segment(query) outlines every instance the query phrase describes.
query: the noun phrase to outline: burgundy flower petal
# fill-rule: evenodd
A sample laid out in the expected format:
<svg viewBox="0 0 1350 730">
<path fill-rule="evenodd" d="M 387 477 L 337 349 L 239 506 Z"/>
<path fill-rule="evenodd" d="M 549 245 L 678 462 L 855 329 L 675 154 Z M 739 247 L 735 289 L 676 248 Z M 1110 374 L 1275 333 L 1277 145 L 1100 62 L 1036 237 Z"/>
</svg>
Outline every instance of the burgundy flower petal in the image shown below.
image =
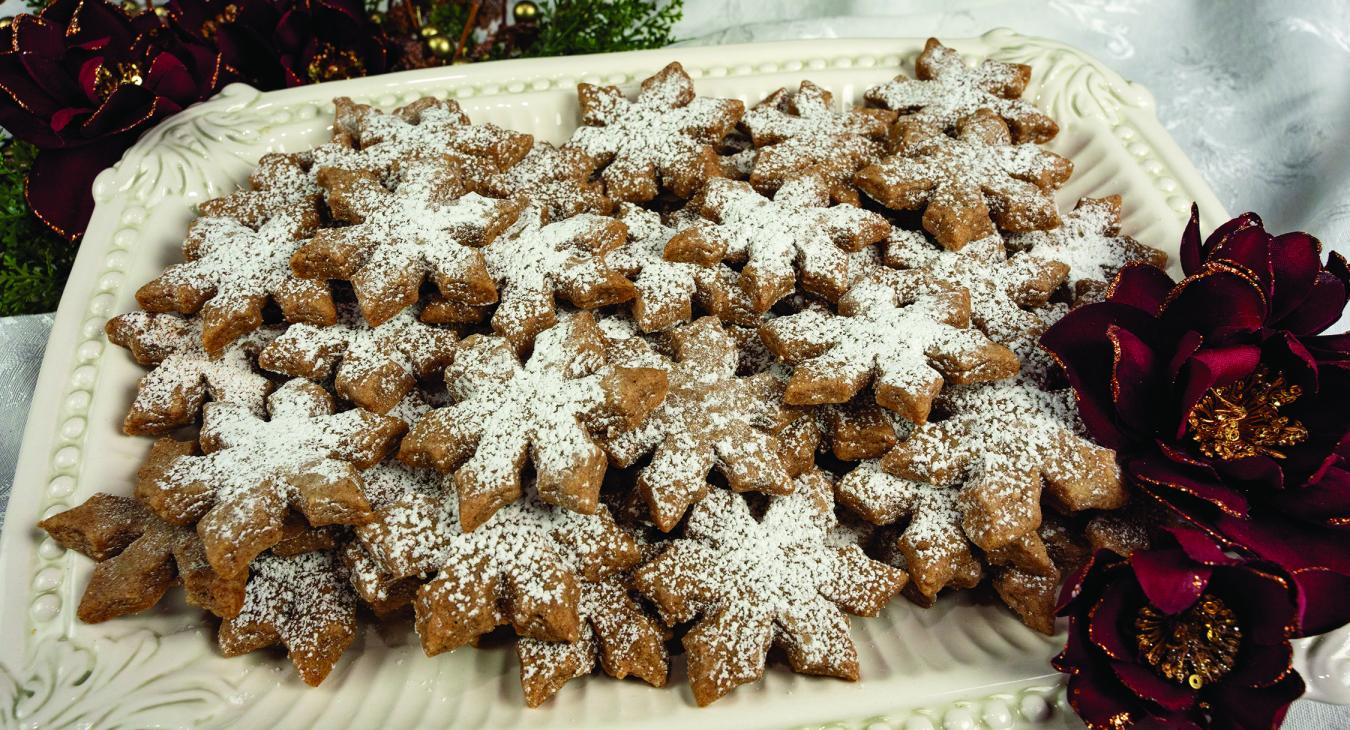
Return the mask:
<svg viewBox="0 0 1350 730">
<path fill-rule="evenodd" d="M 126 136 L 107 140 L 100 144 L 69 150 L 44 150 L 37 157 L 30 171 L 26 188 L 26 197 L 31 208 L 37 217 L 59 234 L 72 239 L 82 234 L 92 212 L 93 202 L 90 192 L 94 178 L 104 169 L 117 161 L 135 137 Z"/>
<path fill-rule="evenodd" d="M 1198 332 L 1188 330 L 1177 339 L 1175 349 L 1169 362 L 1167 371 L 1172 381 L 1176 381 L 1179 377 L 1182 369 L 1204 343 L 1204 336 Z"/>
<path fill-rule="evenodd" d="M 1104 654 L 1114 660 L 1126 662 L 1136 661 L 1137 646 L 1123 631 L 1137 613 L 1141 602 L 1136 581 L 1121 578 L 1107 585 L 1098 602 L 1086 616 L 1088 640 Z"/>
<path fill-rule="evenodd" d="M 1215 249 L 1222 245 L 1225 240 L 1240 231 L 1254 227 L 1260 229 L 1264 228 L 1263 221 L 1257 213 L 1249 211 L 1219 225 L 1206 239 L 1203 248 L 1203 253 L 1205 260 L 1213 258 Z"/>
<path fill-rule="evenodd" d="M 1309 291 L 1322 268 L 1320 256 L 1321 244 L 1311 235 L 1301 232 L 1295 232 L 1273 237 L 1269 243 L 1269 260 L 1273 278 L 1273 295 L 1271 299 L 1271 318 L 1278 321 L 1286 317 L 1308 297 Z"/>
<path fill-rule="evenodd" d="M 1127 445 L 1132 437 L 1123 432 L 1115 416 L 1115 408 L 1109 383 L 1114 361 L 1114 350 L 1106 334 L 1109 327 L 1114 326 L 1134 332 L 1147 332 L 1157 326 L 1150 316 L 1136 308 L 1111 302 L 1103 302 L 1085 306 L 1071 312 L 1049 328 L 1041 337 L 1041 345 L 1061 364 L 1078 400 L 1079 412 L 1088 430 L 1098 442 L 1110 448 L 1120 449 Z"/>
<path fill-rule="evenodd" d="M 1312 636 L 1336 629 L 1350 621 L 1350 609 L 1347 609 L 1345 597 L 1350 594 L 1350 577 L 1324 568 L 1308 568 L 1293 571 L 1293 577 L 1300 596 L 1301 611 L 1299 636 Z"/>
<path fill-rule="evenodd" d="M 1182 384 L 1181 395 L 1173 433 L 1176 440 L 1183 439 L 1188 429 L 1187 420 L 1198 402 L 1211 388 L 1230 384 L 1250 374 L 1260 361 L 1261 349 L 1251 345 L 1237 345 L 1235 346 L 1206 348 L 1196 352 L 1182 369 L 1180 379 Z"/>
<path fill-rule="evenodd" d="M 1170 682 L 1156 674 L 1152 670 L 1137 663 L 1112 661 L 1110 666 L 1118 679 L 1136 695 L 1159 705 L 1169 711 L 1180 712 L 1189 709 L 1196 702 L 1196 693 L 1188 687 Z"/>
<path fill-rule="evenodd" d="M 1191 606 L 1205 590 L 1212 572 L 1208 566 L 1197 565 L 1186 559 L 1185 553 L 1178 549 L 1136 551 L 1128 559 L 1139 585 L 1153 605 L 1167 614 L 1178 614 Z"/>
<path fill-rule="evenodd" d="M 1199 216 L 1198 205 L 1193 203 L 1191 208 L 1190 217 L 1183 233 L 1179 248 L 1179 257 L 1184 275 L 1189 276 L 1199 271 L 1204 261 L 1205 253 L 1202 247 L 1199 225 Z"/>
<path fill-rule="evenodd" d="M 1304 295 L 1298 302 L 1297 308 L 1290 308 L 1287 314 L 1279 318 L 1279 325 L 1298 335 L 1315 335 L 1334 325 L 1340 318 L 1347 301 L 1347 289 L 1344 283 L 1330 272 L 1319 272 L 1310 287 L 1304 290 Z"/>
<path fill-rule="evenodd" d="M 1112 399 L 1119 418 L 1130 430 L 1146 434 L 1156 428 L 1157 414 L 1155 408 L 1159 401 L 1156 395 L 1160 392 L 1166 392 L 1167 386 L 1158 379 L 1158 356 L 1146 342 L 1128 330 L 1113 325 L 1108 328 L 1107 335 L 1112 344 L 1114 364 L 1111 381 Z"/>
<path fill-rule="evenodd" d="M 1211 696 L 1213 727 L 1231 728 L 1235 730 L 1274 730 L 1282 724 L 1290 704 L 1304 693 L 1305 687 L 1303 680 L 1295 672 L 1268 689 L 1253 690 L 1236 685 L 1221 684 Z"/>
<path fill-rule="evenodd" d="M 1155 495 L 1164 502 L 1174 502 L 1164 490 L 1175 490 L 1208 503 L 1218 510 L 1235 518 L 1245 518 L 1249 508 L 1248 500 L 1239 492 L 1218 482 L 1196 469 L 1187 469 L 1176 463 L 1156 455 L 1148 454 L 1130 461 L 1127 466 L 1130 475 L 1139 481 L 1139 486 Z"/>
<path fill-rule="evenodd" d="M 1263 293 L 1256 282 L 1234 269 L 1222 267 L 1211 262 L 1205 269 L 1181 282 L 1169 293 L 1160 313 L 1161 321 L 1172 331 L 1180 333 L 1193 330 L 1206 335 L 1206 339 L 1212 341 L 1217 337 L 1256 331 L 1262 327 L 1266 314 L 1266 304 Z"/>
<path fill-rule="evenodd" d="M 1236 565 L 1242 562 L 1240 558 L 1227 555 L 1217 543 L 1201 530 L 1185 527 L 1167 527 L 1163 529 L 1172 538 L 1191 560 L 1208 566 L 1227 566 Z"/>
<path fill-rule="evenodd" d="M 198 99 L 196 83 L 186 66 L 172 54 L 162 53 L 154 57 L 144 85 L 155 94 L 188 104 Z"/>
<path fill-rule="evenodd" d="M 1108 301 L 1133 307 L 1152 315 L 1157 315 L 1168 294 L 1176 284 L 1161 268 L 1142 263 L 1131 263 L 1121 269 L 1109 290 L 1107 297 Z"/>
<path fill-rule="evenodd" d="M 1268 687 L 1284 679 L 1290 673 L 1293 654 L 1292 646 L 1286 642 L 1275 644 L 1260 644 L 1246 641 L 1241 646 L 1236 665 L 1223 679 L 1224 682 L 1254 688 Z"/>
</svg>

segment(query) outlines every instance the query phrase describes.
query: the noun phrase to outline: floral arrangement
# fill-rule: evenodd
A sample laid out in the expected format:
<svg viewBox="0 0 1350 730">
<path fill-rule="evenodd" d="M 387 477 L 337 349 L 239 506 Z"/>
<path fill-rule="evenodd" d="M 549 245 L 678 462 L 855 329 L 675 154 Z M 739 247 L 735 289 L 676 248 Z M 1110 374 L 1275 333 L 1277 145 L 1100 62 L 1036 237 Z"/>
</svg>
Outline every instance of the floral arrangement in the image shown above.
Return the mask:
<svg viewBox="0 0 1350 730">
<path fill-rule="evenodd" d="M 1350 620 L 1350 439 L 1350 334 L 1323 334 L 1342 317 L 1350 290 L 1350 267 L 1335 251 L 1323 262 L 1320 242 L 1303 232 L 1273 236 L 1252 212 L 1225 223 L 1202 242 L 1195 210 L 1179 247 L 1184 278 L 1179 284 L 1153 265 L 1135 265 L 1120 272 L 1104 301 L 1075 309 L 1044 333 L 1041 344 L 1060 362 L 1077 398 L 1081 418 L 1092 437 L 1114 450 L 1136 494 L 1165 516 L 1152 545 L 1125 557 L 1101 550 L 1064 586 L 1059 613 L 1070 618 L 1068 643 L 1053 665 L 1069 675 L 1069 702 L 1091 728 L 1122 728 L 1147 719 L 1164 727 L 1279 727 L 1289 704 L 1303 692 L 1303 682 L 1292 668 L 1291 638 L 1326 632 Z"/>
<path fill-rule="evenodd" d="M 171 0 L 163 5 L 97 0 L 55 0 L 35 13 L 0 20 L 0 125 L 12 138 L 0 143 L 0 210 L 16 226 L 0 237 L 0 316 L 53 309 L 94 203 L 88 192 L 97 173 L 117 161 L 141 133 L 192 103 L 211 97 L 228 83 L 242 81 L 264 90 L 450 63 L 504 58 L 629 50 L 667 45 L 682 4 L 655 0 L 563 0 L 542 4 L 520 0 L 381 0 L 364 5 L 361 0 Z"/>
</svg>

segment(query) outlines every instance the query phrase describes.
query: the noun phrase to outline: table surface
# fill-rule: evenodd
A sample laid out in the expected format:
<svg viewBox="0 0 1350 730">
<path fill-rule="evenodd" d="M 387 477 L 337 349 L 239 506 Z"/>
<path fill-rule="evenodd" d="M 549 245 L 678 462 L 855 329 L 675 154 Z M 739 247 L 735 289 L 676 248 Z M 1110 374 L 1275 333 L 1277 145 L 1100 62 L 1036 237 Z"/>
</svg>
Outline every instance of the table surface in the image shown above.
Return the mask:
<svg viewBox="0 0 1350 730">
<path fill-rule="evenodd" d="M 902 36 L 964 37 L 1002 26 L 1063 41 L 1085 50 L 1155 93 L 1159 118 L 1200 170 L 1230 213 L 1258 210 L 1272 231 L 1305 230 L 1317 235 L 1327 247 L 1350 255 L 1350 127 L 1343 122 L 1350 113 L 1350 4 L 1332 0 L 1310 0 L 1296 4 L 1265 2 L 1190 3 L 1159 0 L 907 0 L 685 0 L 685 14 L 675 33 L 691 43 L 710 44 L 798 38 Z M 52 316 L 0 318 L 0 530 L 31 397 Z M 1350 710 L 1301 700 L 1291 710 L 1284 727 L 1296 729 L 1350 727 Z M 0 2 L 0 16 L 24 11 L 21 0 Z"/>
</svg>

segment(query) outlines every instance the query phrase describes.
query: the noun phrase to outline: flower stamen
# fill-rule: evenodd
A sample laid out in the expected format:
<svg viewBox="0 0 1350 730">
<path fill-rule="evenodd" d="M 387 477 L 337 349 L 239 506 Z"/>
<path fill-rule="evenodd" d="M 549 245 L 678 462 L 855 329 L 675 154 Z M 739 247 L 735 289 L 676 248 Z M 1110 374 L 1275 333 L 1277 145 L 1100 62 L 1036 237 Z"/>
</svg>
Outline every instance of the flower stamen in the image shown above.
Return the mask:
<svg viewBox="0 0 1350 730">
<path fill-rule="evenodd" d="M 348 49 L 340 49 L 329 43 L 324 43 L 308 64 L 307 72 L 311 82 L 317 83 L 326 81 L 353 78 L 365 75 L 365 67 L 357 53 Z"/>
<path fill-rule="evenodd" d="M 101 99 L 105 100 L 119 87 L 124 84 L 140 85 L 143 81 L 140 66 L 134 62 L 124 63 L 103 63 L 99 65 L 94 74 L 94 89 Z"/>
<path fill-rule="evenodd" d="M 1203 594 L 1198 601 L 1183 613 L 1170 617 L 1149 604 L 1141 608 L 1136 618 L 1137 643 L 1142 659 L 1165 679 L 1197 690 L 1220 679 L 1233 668 L 1241 640 L 1242 632 L 1235 615 L 1220 599 L 1210 594 Z"/>
<path fill-rule="evenodd" d="M 1278 409 L 1295 401 L 1303 392 L 1299 385 L 1286 383 L 1282 374 L 1272 376 L 1263 365 L 1243 379 L 1227 385 L 1211 388 L 1200 400 L 1188 418 L 1192 438 L 1206 456 L 1226 461 L 1260 455 L 1283 459 L 1285 454 L 1273 447 L 1297 445 L 1308 438 L 1307 430 L 1300 422 L 1279 414 Z"/>
</svg>

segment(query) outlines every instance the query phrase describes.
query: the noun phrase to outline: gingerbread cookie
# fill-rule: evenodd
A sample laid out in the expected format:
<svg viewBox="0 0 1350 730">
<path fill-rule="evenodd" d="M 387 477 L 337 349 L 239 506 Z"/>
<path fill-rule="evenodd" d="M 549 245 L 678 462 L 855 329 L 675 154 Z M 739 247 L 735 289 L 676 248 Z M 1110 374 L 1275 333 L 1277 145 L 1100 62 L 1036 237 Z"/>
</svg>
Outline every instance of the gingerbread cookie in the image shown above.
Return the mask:
<svg viewBox="0 0 1350 730">
<path fill-rule="evenodd" d="M 1021 338 L 1038 336 L 1045 322 L 1027 309 L 1044 305 L 1064 280 L 1069 267 L 1057 261 L 1018 255 L 1008 257 L 1001 237 L 996 234 L 970 243 L 958 251 L 949 251 L 933 243 L 921 232 L 896 228 L 886 242 L 885 261 L 888 266 L 926 271 L 943 286 L 965 288 L 970 295 L 971 323 L 995 341 L 1010 346 Z"/>
<path fill-rule="evenodd" d="M 650 453 L 652 459 L 639 470 L 636 488 L 647 506 L 652 521 L 661 531 L 671 531 L 689 508 L 709 492 L 709 473 L 715 469 L 733 490 L 781 494 L 791 493 L 793 476 L 811 465 L 809 454 L 805 463 L 783 463 L 784 449 L 775 434 L 799 415 L 781 403 L 781 384 L 769 373 L 742 378 L 736 376 L 737 354 L 735 343 L 713 317 L 705 317 L 670 332 L 673 363 L 655 353 L 639 338 L 628 338 L 611 347 L 613 361 L 624 366 L 664 369 L 668 375 L 669 389 L 664 400 L 639 426 L 606 441 L 605 447 L 615 465 L 628 468 Z"/>
<path fill-rule="evenodd" d="M 472 124 L 455 100 L 424 97 L 390 112 L 385 112 L 344 97 L 334 98 L 335 114 L 333 138 L 337 146 L 358 149 L 365 153 L 359 156 L 362 162 L 388 165 L 395 160 L 409 156 L 448 155 L 463 168 L 483 173 L 504 170 L 519 162 L 530 151 L 533 139 L 530 135 L 503 129 L 491 124 Z"/>
<path fill-rule="evenodd" d="M 161 517 L 178 525 L 196 522 L 210 565 L 226 576 L 241 574 L 256 555 L 282 540 L 284 520 L 292 507 L 302 513 L 311 525 L 358 524 L 370 520 L 369 505 L 363 493 L 359 470 L 379 462 L 406 428 L 400 420 L 358 409 L 335 414 L 333 399 L 322 387 L 304 380 L 291 380 L 271 394 L 267 402 L 271 418 L 265 422 L 244 408 L 226 402 L 205 405 L 200 439 L 203 456 L 181 454 L 159 472 L 141 475 L 136 494 Z"/>
<path fill-rule="evenodd" d="M 577 147 L 565 146 L 560 148 L 539 140 L 524 158 L 504 171 L 492 173 L 476 185 L 485 193 L 493 197 L 520 199 L 539 208 L 545 222 L 562 220 L 583 213 L 608 214 L 613 210 L 614 202 L 605 195 L 603 184 L 591 178 L 600 163 Z"/>
<path fill-rule="evenodd" d="M 832 202 L 857 205 L 860 197 L 852 184 L 852 175 L 859 169 L 880 160 L 885 150 L 884 143 L 895 114 L 883 110 L 863 109 L 833 110 L 831 93 L 808 81 L 803 81 L 796 92 L 780 88 L 747 112 L 743 120 L 757 150 L 749 180 L 755 190 L 770 196 L 789 180 L 809 172 L 819 174 L 826 182 Z"/>
<path fill-rule="evenodd" d="M 692 206 L 716 225 L 687 228 L 668 241 L 664 257 L 670 260 L 710 265 L 726 260 L 741 265 L 740 284 L 750 297 L 754 311 L 762 313 L 793 292 L 798 283 L 805 291 L 834 301 L 847 289 L 849 276 L 849 253 L 881 240 L 890 232 L 890 226 L 882 216 L 850 206 L 829 207 L 829 186 L 819 175 L 809 174 L 795 178 L 780 188 L 772 201 L 758 194 L 748 183 L 719 179 L 710 182 Z"/>
<path fill-rule="evenodd" d="M 797 479 L 792 494 L 772 498 L 761 520 L 756 520 L 742 496 L 716 489 L 692 508 L 684 536 L 669 543 L 659 556 L 637 569 L 634 585 L 653 602 L 667 624 L 695 621 L 682 641 L 687 653 L 690 685 L 697 704 L 706 706 L 738 686 L 761 679 L 770 647 L 782 648 L 793 671 L 856 680 L 858 676 L 857 658 L 844 612 L 873 617 L 905 583 L 905 573 L 868 558 L 858 547 L 832 547 L 825 540 L 835 521 L 830 480 L 820 471 L 810 471 Z"/>
<path fill-rule="evenodd" d="M 310 686 L 319 686 L 355 637 L 357 626 L 355 597 L 341 562 L 330 550 L 283 557 L 263 553 L 251 565 L 243 606 L 238 614 L 222 622 L 218 636 L 221 652 L 229 658 L 279 644 L 284 646 L 301 679 Z"/>
<path fill-rule="evenodd" d="M 838 482 L 837 499 L 867 520 L 878 525 L 903 525 L 888 546 L 896 554 L 893 562 L 908 572 L 910 579 L 909 597 L 923 604 L 930 604 L 944 588 L 970 588 L 980 583 L 984 568 L 962 528 L 962 519 L 957 490 L 898 477 L 884 471 L 878 460 L 867 460 L 860 463 Z"/>
<path fill-rule="evenodd" d="M 438 375 L 452 359 L 458 338 L 453 331 L 421 323 L 409 310 L 373 328 L 353 308 L 345 308 L 336 325 L 320 328 L 302 324 L 293 325 L 264 348 L 258 356 L 258 366 L 277 373 L 319 381 L 335 375 L 334 386 L 337 394 L 374 413 L 387 413 L 415 388 L 418 379 Z"/>
<path fill-rule="evenodd" d="M 607 254 L 625 243 L 627 234 L 624 224 L 603 216 L 582 214 L 553 223 L 544 223 L 537 206 L 524 211 L 516 223 L 484 249 L 487 270 L 500 291 L 500 301 L 491 319 L 493 330 L 507 339 L 519 354 L 527 353 L 536 335 L 556 323 L 555 296 L 560 295 L 576 307 L 587 309 L 630 301 L 636 293 L 633 284 L 607 263 Z"/>
<path fill-rule="evenodd" d="M 258 230 L 274 217 L 287 217 L 297 221 L 299 230 L 310 230 L 319 227 L 322 193 L 314 183 L 310 162 L 304 154 L 269 153 L 262 156 L 249 179 L 250 187 L 198 204 L 198 212 L 201 216 L 231 218 L 251 229 Z"/>
<path fill-rule="evenodd" d="M 337 279 L 351 281 L 364 318 L 376 327 L 417 301 L 422 282 L 429 278 L 445 298 L 477 306 L 495 301 L 497 294 L 479 248 L 493 240 L 517 218 L 523 205 L 518 201 L 493 199 L 466 192 L 458 165 L 443 155 L 397 161 L 389 184 L 374 170 L 349 170 L 327 167 L 318 170 L 318 184 L 325 189 L 333 216 L 349 226 L 321 230 L 296 250 L 289 263 L 297 275 L 309 279 Z"/>
<path fill-rule="evenodd" d="M 398 458 L 410 464 L 452 473 L 462 528 L 471 531 L 521 494 L 521 472 L 528 457 L 535 470 L 542 499 L 575 511 L 594 513 L 607 460 L 593 436 L 612 428 L 632 428 L 665 397 L 666 372 L 651 368 L 610 367 L 605 362 L 601 335 L 590 312 L 572 314 L 538 336 L 532 356 L 523 365 L 506 339 L 476 334 L 463 340 L 445 376 L 454 405 L 429 412 L 412 428 L 402 443 Z"/>
<path fill-rule="evenodd" d="M 630 594 L 630 580 L 626 574 L 618 573 L 601 580 L 580 582 L 577 607 L 579 622 L 578 638 L 574 641 L 543 641 L 526 637 L 519 640 L 516 647 L 525 702 L 529 707 L 537 707 L 555 694 L 569 680 L 590 674 L 599 666 L 611 677 L 622 679 L 630 675 L 638 677 L 654 687 L 663 687 L 667 679 L 668 659 L 662 627 Z"/>
<path fill-rule="evenodd" d="M 868 104 L 899 112 L 911 120 L 933 125 L 945 131 L 953 130 L 961 119 L 983 109 L 991 111 L 1008 125 L 1014 142 L 1044 143 L 1058 134 L 1058 126 L 1054 121 L 1020 98 L 1030 80 L 1031 70 L 1029 66 L 986 59 L 974 67 L 967 66 L 956 51 L 944 46 L 935 38 L 930 38 L 916 61 L 916 80 L 901 76 L 867 90 L 863 96 Z"/>
<path fill-rule="evenodd" d="M 229 343 L 263 325 L 263 308 L 273 301 L 287 320 L 323 326 L 335 322 L 335 309 L 327 283 L 297 278 L 291 273 L 290 260 L 308 230 L 305 223 L 290 214 L 272 217 L 256 229 L 229 217 L 205 217 L 194 220 L 182 249 L 187 262 L 173 265 L 135 292 L 141 308 L 158 313 L 200 314 L 202 346 L 213 356 L 219 355 Z"/>
<path fill-rule="evenodd" d="M 993 235 L 996 229 L 1016 233 L 1054 228 L 1060 221 L 1051 193 L 1070 177 L 1073 167 L 1067 159 L 1030 144 L 1011 145 L 1007 126 L 991 111 L 982 109 L 958 121 L 956 138 L 943 134 L 940 129 L 917 122 L 910 123 L 900 152 L 858 172 L 853 180 L 869 196 L 886 207 L 899 210 L 923 210 L 923 227 L 948 249 L 958 250 L 969 242 Z"/>
<path fill-rule="evenodd" d="M 916 424 L 926 420 L 933 400 L 946 382 L 951 384 L 996 380 L 1017 373 L 1019 359 L 1005 347 L 993 342 L 978 330 L 969 328 L 969 296 L 964 289 L 939 290 L 925 272 L 879 269 L 841 298 L 838 316 L 817 308 L 767 321 L 760 330 L 767 346 L 794 367 L 784 398 L 790 404 L 846 403 L 870 384 L 877 403 L 895 411 Z"/>
<path fill-rule="evenodd" d="M 138 383 L 136 396 L 123 423 L 123 431 L 130 435 L 159 435 L 195 421 L 208 397 L 213 401 L 236 403 L 258 415 L 265 413 L 265 398 L 273 385 L 253 368 L 253 359 L 277 333 L 270 329 L 261 329 L 243 336 L 225 347 L 218 357 L 213 358 L 201 344 L 201 320 L 183 318 L 175 315 L 133 312 L 112 318 L 104 328 L 109 341 L 128 349 L 135 361 L 152 369 Z"/>
<path fill-rule="evenodd" d="M 603 505 L 593 514 L 580 514 L 545 503 L 531 488 L 522 498 L 504 506 L 470 533 L 459 530 L 460 518 L 453 509 L 441 524 L 445 529 L 432 536 L 442 541 L 444 557 L 438 574 L 419 589 L 414 604 L 417 631 L 428 657 L 463 646 L 498 626 L 509 624 L 522 636 L 544 641 L 578 642 L 583 634 L 578 609 L 582 582 L 599 581 L 636 563 L 641 558 L 634 539 L 616 525 Z"/>
<path fill-rule="evenodd" d="M 38 523 L 58 545 L 84 554 L 97 562 L 76 612 L 77 618 L 87 623 L 98 623 L 113 618 L 147 610 L 159 603 L 169 587 L 179 582 L 184 585 L 188 602 L 226 619 L 238 613 L 244 601 L 244 576 L 229 578 L 216 573 L 207 563 L 200 539 L 189 529 L 163 521 L 135 499 L 97 493 L 78 506 L 54 515 Z"/>
<path fill-rule="evenodd" d="M 1060 227 L 1046 231 L 1035 231 L 1008 237 L 1008 248 L 1025 252 L 1028 257 L 1039 260 L 1061 262 L 1067 269 L 1067 284 L 1073 289 L 1075 305 L 1102 300 L 1108 285 L 1122 268 L 1131 263 L 1141 262 L 1161 268 L 1166 266 L 1168 254 L 1120 234 L 1121 196 L 1115 195 L 1099 199 L 1085 198 L 1079 200 L 1073 211 L 1062 216 Z"/>
<path fill-rule="evenodd" d="M 649 202 L 663 189 L 681 198 L 689 198 L 710 179 L 719 174 L 719 159 L 714 147 L 741 118 L 745 107 L 739 100 L 696 97 L 691 80 L 678 63 L 672 63 L 642 82 L 637 99 L 630 101 L 618 87 L 582 83 L 577 86 L 582 125 L 574 133 L 569 144 L 606 164 L 601 174 L 607 193 L 618 201 Z"/>
</svg>

